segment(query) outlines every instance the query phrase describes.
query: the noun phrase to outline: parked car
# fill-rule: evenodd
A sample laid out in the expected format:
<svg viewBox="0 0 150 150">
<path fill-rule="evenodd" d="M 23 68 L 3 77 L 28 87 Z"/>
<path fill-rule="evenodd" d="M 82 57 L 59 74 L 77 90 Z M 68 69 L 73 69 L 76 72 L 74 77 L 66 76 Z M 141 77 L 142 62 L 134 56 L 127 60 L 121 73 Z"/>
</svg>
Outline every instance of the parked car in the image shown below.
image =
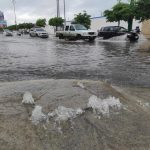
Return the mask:
<svg viewBox="0 0 150 150">
<path fill-rule="evenodd" d="M 63 39 L 76 40 L 82 40 L 80 39 L 86 40 L 86 39 L 90 41 L 94 41 L 97 36 L 97 33 L 91 30 L 88 30 L 87 28 L 80 24 L 70 24 L 72 25 L 67 25 L 64 30 L 65 31 L 57 31 L 56 33 L 56 37 L 59 37 L 59 39 Z"/>
<path fill-rule="evenodd" d="M 103 37 L 105 39 L 111 38 L 111 37 L 123 35 L 127 33 L 128 32 L 127 29 L 123 28 L 125 27 L 117 26 L 105 26 L 107 27 L 102 27 L 98 32 L 98 36 L 101 37 Z"/>
<path fill-rule="evenodd" d="M 48 38 L 49 36 L 47 32 L 42 28 L 31 28 L 29 33 L 31 37 L 35 37 Z"/>
<path fill-rule="evenodd" d="M 13 32 L 7 29 L 4 29 L 3 35 L 4 34 L 6 36 L 13 36 Z"/>
</svg>

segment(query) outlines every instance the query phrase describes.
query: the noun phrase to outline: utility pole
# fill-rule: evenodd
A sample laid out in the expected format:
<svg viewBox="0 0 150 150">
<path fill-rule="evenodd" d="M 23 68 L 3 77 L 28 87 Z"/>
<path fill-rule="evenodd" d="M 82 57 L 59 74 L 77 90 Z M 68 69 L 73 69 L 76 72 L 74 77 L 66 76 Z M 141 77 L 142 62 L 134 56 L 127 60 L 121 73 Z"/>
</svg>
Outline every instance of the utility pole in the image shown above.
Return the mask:
<svg viewBox="0 0 150 150">
<path fill-rule="evenodd" d="M 61 17 L 60 16 L 60 5 L 59 0 L 56 0 L 57 10 L 57 18 Z M 56 25 L 56 30 L 57 32 L 58 28 Z"/>
<path fill-rule="evenodd" d="M 12 0 L 13 7 L 14 11 L 15 21 L 16 31 L 17 29 L 17 22 L 16 13 L 16 9 L 15 5 L 16 1 L 14 0 Z"/>
<path fill-rule="evenodd" d="M 59 0 L 56 0 L 57 4 L 57 17 L 60 17 L 60 5 Z"/>
<path fill-rule="evenodd" d="M 66 26 L 66 1 L 64 0 L 64 29 Z"/>
</svg>

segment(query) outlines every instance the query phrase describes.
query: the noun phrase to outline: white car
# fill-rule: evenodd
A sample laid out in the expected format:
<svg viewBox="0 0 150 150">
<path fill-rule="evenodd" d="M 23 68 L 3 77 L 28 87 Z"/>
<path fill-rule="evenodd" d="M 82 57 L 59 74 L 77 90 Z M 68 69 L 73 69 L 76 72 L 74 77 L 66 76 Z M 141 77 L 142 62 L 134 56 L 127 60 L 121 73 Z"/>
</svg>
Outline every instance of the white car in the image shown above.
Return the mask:
<svg viewBox="0 0 150 150">
<path fill-rule="evenodd" d="M 79 40 L 81 39 L 86 40 L 86 39 L 90 41 L 94 41 L 97 36 L 97 33 L 91 30 L 88 30 L 87 28 L 80 24 L 70 24 L 72 25 L 68 25 L 66 26 L 64 31 L 57 31 L 56 33 L 56 37 L 59 37 L 59 39 L 63 39 L 67 38 L 71 40 Z"/>
<path fill-rule="evenodd" d="M 3 35 L 4 34 L 6 36 L 13 36 L 13 32 L 7 29 L 4 29 Z"/>
<path fill-rule="evenodd" d="M 42 28 L 31 28 L 29 33 L 31 37 L 35 37 L 48 38 L 49 36 L 47 32 Z"/>
</svg>

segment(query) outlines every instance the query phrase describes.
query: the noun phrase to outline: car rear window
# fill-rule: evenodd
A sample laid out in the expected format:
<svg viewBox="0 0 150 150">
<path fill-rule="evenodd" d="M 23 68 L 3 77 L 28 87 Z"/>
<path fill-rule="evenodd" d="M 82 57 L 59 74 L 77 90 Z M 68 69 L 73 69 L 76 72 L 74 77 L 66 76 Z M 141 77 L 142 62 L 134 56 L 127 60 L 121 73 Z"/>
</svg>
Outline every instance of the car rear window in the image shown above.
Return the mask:
<svg viewBox="0 0 150 150">
<path fill-rule="evenodd" d="M 103 31 L 110 31 L 110 28 L 108 27 L 104 27 Z"/>
</svg>

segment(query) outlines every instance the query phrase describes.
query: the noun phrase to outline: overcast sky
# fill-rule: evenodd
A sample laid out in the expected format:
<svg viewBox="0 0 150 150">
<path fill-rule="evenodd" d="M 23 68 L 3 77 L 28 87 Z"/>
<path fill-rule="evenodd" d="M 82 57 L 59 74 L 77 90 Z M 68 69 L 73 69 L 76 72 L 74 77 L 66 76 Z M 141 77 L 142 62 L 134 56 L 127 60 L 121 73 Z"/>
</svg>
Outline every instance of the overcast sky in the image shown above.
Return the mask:
<svg viewBox="0 0 150 150">
<path fill-rule="evenodd" d="M 17 21 L 18 23 L 29 22 L 33 22 L 33 23 L 39 18 L 46 18 L 47 20 L 52 17 L 55 17 L 56 15 L 56 0 L 16 0 L 16 7 Z M 104 10 L 112 8 L 112 6 L 118 1 L 116 0 L 66 0 L 66 16 L 67 20 L 69 20 L 73 19 L 74 15 L 84 10 L 86 10 L 88 14 L 89 14 L 93 17 L 100 16 L 101 12 L 105 11 Z M 0 0 L 0 10 L 4 12 L 5 16 L 5 18 L 10 26 L 11 23 L 12 24 L 14 24 L 14 16 L 13 9 L 12 0 Z M 63 15 L 63 0 L 60 0 L 60 13 L 62 17 Z M 123 0 L 125 1 L 127 0 Z"/>
</svg>

